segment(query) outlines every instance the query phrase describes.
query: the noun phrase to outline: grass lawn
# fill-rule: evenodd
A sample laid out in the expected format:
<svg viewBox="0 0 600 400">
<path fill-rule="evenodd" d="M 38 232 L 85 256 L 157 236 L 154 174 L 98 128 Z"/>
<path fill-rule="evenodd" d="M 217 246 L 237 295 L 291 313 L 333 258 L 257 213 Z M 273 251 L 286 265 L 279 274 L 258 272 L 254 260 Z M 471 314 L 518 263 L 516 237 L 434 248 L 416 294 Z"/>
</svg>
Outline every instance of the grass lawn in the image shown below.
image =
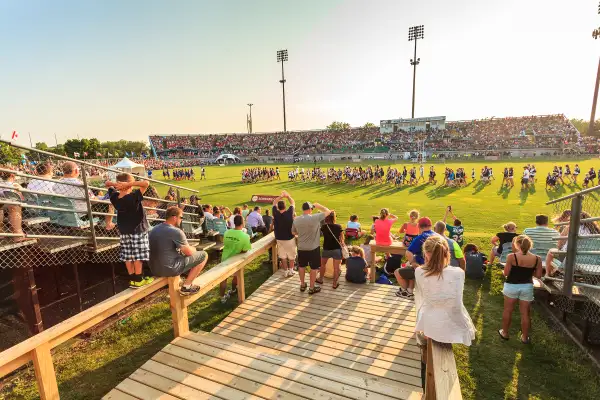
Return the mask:
<svg viewBox="0 0 600 400">
<path fill-rule="evenodd" d="M 283 181 L 244 185 L 239 182 L 242 166 L 210 167 L 206 169 L 208 181 L 179 183 L 198 190 L 204 202 L 232 207 L 246 203 L 252 205 L 250 199 L 253 194 L 278 194 L 283 189 L 290 192 L 298 204 L 304 201 L 318 202 L 338 212 L 340 222 L 344 224 L 350 214 L 358 214 L 365 226 L 370 225 L 370 217 L 386 206 L 403 220 L 409 210 L 416 208 L 435 221 L 443 216 L 445 207 L 450 204 L 465 226 L 465 240 L 476 244 L 488 253 L 490 249 L 489 240 L 506 221 L 515 221 L 521 230 L 534 224 L 534 215 L 543 212 L 553 215 L 553 210 L 544 202 L 579 189 L 573 186 L 549 193 L 544 190 L 543 180 L 552 163 L 536 162 L 541 183 L 534 189 L 522 193 L 518 185 L 520 168 L 516 168 L 516 185 L 511 191 L 500 190 L 498 180 L 485 188 L 473 183 L 464 188 L 436 188 L 425 185 L 395 189 L 387 186 L 352 187 L 344 184 L 328 185 L 287 181 L 287 172 L 292 166 L 279 164 Z M 501 271 L 490 269 L 482 282 L 467 282 L 464 293 L 464 302 L 478 330 L 477 339 L 471 347 L 454 346 L 463 394 L 466 399 L 517 399 L 526 398 L 549 399 L 600 399 L 600 380 L 597 372 L 580 350 L 535 311 L 533 312 L 532 345 L 523 347 L 517 339 L 519 327 L 517 312 L 510 333 L 514 338 L 507 342 L 502 341 L 496 332 L 500 324 L 503 304 Z M 153 303 L 88 340 L 74 340 L 55 351 L 55 361 L 62 399 L 93 399 L 101 397 L 146 361 L 172 339 L 171 316 L 165 293 Z M 214 290 L 190 307 L 190 325 L 193 330 L 212 330 L 235 306 L 235 299 L 222 306 Z M 31 368 L 8 380 L 0 393 L 0 399 L 32 399 L 38 397 Z M 270 274 L 270 266 L 260 264 L 260 260 L 251 265 L 246 274 L 247 294 L 251 294 Z M 579 162 L 582 172 L 600 165 L 600 160 Z M 462 163 L 469 175 L 472 167 L 478 171 L 483 163 Z M 498 178 L 504 163 L 487 163 L 492 165 Z M 438 178 L 443 171 L 443 164 L 437 164 Z M 512 163 L 517 167 L 523 163 Z"/>
</svg>

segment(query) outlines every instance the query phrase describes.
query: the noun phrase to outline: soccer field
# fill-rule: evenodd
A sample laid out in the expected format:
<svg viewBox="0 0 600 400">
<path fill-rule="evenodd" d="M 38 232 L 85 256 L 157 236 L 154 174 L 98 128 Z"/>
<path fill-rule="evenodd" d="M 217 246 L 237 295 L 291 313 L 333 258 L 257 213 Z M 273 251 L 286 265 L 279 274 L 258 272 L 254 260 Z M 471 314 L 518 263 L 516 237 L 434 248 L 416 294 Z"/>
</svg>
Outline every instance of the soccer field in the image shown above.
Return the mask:
<svg viewBox="0 0 600 400">
<path fill-rule="evenodd" d="M 281 181 L 250 183 L 241 183 L 241 172 L 245 165 L 215 166 L 206 167 L 206 180 L 192 182 L 188 181 L 172 182 L 187 187 L 199 190 L 203 203 L 232 207 L 246 204 L 253 206 L 251 198 L 254 194 L 277 195 L 283 190 L 287 190 L 299 206 L 304 201 L 318 202 L 338 212 L 338 222 L 344 225 L 350 215 L 357 214 L 364 227 L 370 227 L 370 216 L 378 214 L 381 208 L 386 207 L 401 219 L 393 229 L 398 229 L 411 209 L 418 209 L 423 216 L 429 216 L 433 221 L 443 218 L 447 206 L 452 205 L 454 213 L 464 223 L 466 240 L 481 245 L 488 251 L 490 237 L 501 229 L 501 225 L 509 221 L 517 223 L 519 231 L 534 224 L 535 215 L 542 212 L 553 216 L 553 207 L 544 205 L 547 201 L 580 190 L 583 177 L 590 167 L 600 167 L 600 160 L 562 160 L 558 163 L 533 161 L 537 169 L 538 182 L 528 190 L 522 191 L 520 183 L 522 168 L 529 160 L 512 160 L 508 162 L 458 162 L 425 164 L 426 174 L 430 165 L 434 165 L 437 173 L 438 185 L 420 184 L 416 186 L 395 187 L 390 184 L 373 184 L 365 186 L 354 186 L 344 183 L 321 184 L 316 182 L 288 182 L 287 171 L 296 168 L 296 164 L 266 164 L 267 167 L 280 167 Z M 572 169 L 577 162 L 582 170 L 578 185 L 566 184 L 549 191 L 545 190 L 545 178 L 555 165 L 570 164 Z M 441 186 L 445 165 L 453 168 L 464 167 L 467 174 L 468 186 L 451 188 Z M 511 190 L 501 188 L 502 172 L 505 166 L 513 166 L 515 170 L 515 185 Z M 484 165 L 493 166 L 495 179 L 485 186 L 479 179 L 479 172 Z M 368 163 L 317 163 L 322 168 L 342 168 L 346 165 L 367 167 Z M 385 162 L 380 164 L 386 171 L 388 166 L 401 168 L 405 165 L 410 169 L 412 162 L 407 164 Z M 476 170 L 476 181 L 471 183 L 471 168 Z M 313 167 L 312 163 L 298 164 L 306 170 Z M 154 172 L 154 178 L 162 179 L 162 174 L 160 170 Z M 196 167 L 196 179 L 201 176 Z M 375 160 L 371 160 L 370 165 L 375 165 Z"/>
</svg>

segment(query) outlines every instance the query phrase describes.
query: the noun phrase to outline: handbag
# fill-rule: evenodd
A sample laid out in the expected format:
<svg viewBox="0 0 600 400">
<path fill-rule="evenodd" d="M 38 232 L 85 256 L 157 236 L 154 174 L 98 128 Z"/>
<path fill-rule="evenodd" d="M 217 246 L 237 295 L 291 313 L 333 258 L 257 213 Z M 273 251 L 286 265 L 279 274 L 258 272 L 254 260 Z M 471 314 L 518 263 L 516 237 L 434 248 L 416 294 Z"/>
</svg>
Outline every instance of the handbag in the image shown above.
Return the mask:
<svg viewBox="0 0 600 400">
<path fill-rule="evenodd" d="M 342 258 L 347 259 L 351 256 L 350 255 L 347 247 L 345 244 L 341 244 L 337 238 L 333 234 L 328 224 L 327 227 L 331 234 L 339 245 L 340 245 L 341 248 Z"/>
</svg>

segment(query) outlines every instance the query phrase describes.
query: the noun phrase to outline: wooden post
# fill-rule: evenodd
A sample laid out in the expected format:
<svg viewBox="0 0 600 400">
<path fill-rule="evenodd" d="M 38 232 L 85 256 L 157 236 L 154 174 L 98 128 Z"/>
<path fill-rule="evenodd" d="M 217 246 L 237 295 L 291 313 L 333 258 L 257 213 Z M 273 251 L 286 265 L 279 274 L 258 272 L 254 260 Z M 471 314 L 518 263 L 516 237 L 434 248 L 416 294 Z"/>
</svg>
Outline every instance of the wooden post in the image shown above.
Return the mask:
<svg viewBox="0 0 600 400">
<path fill-rule="evenodd" d="M 34 334 L 39 333 L 44 330 L 41 313 L 41 310 L 37 293 L 38 289 L 36 285 L 33 267 L 30 267 L 25 270 L 25 280 L 29 294 L 28 292 L 25 296 L 29 296 L 30 301 L 33 320 L 31 322 Z"/>
<path fill-rule="evenodd" d="M 181 277 L 179 276 L 168 278 L 168 282 L 170 302 L 170 307 L 172 314 L 172 318 L 175 338 L 185 335 L 189 332 L 189 326 L 187 306 L 184 305 L 183 298 L 179 292 L 179 288 Z"/>
<path fill-rule="evenodd" d="M 242 268 L 236 273 L 237 279 L 237 291 L 238 301 L 241 305 L 245 300 L 245 291 L 244 272 L 244 268 Z"/>
<path fill-rule="evenodd" d="M 78 297 L 79 311 L 83 311 L 83 307 L 82 296 L 81 286 L 79 277 L 78 264 L 74 262 L 73 267 L 74 275 L 75 279 L 77 296 Z"/>
<path fill-rule="evenodd" d="M 427 340 L 426 354 L 427 356 L 426 374 L 425 397 L 423 397 L 427 400 L 436 400 L 436 395 L 434 375 L 433 360 L 433 356 L 432 341 L 429 337 Z"/>
<path fill-rule="evenodd" d="M 31 352 L 39 392 L 41 400 L 57 400 L 60 398 L 51 353 L 51 348 L 49 342 L 45 342 L 33 350 Z"/>
<path fill-rule="evenodd" d="M 372 246 L 371 248 L 371 254 L 370 267 L 369 265 L 370 271 L 370 279 L 371 283 L 375 283 L 376 277 L 376 253 L 373 248 Z"/>
<path fill-rule="evenodd" d="M 273 274 L 275 274 L 278 270 L 279 264 L 277 248 L 276 242 L 275 241 L 272 247 L 272 262 Z"/>
</svg>

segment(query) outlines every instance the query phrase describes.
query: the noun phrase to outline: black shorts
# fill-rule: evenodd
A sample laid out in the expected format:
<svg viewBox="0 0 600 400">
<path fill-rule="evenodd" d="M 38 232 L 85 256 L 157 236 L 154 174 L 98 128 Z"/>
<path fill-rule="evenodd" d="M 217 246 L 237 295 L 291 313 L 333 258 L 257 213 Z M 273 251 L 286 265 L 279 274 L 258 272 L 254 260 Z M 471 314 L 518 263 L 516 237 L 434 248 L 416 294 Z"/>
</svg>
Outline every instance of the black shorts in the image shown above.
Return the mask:
<svg viewBox="0 0 600 400">
<path fill-rule="evenodd" d="M 398 269 L 399 274 L 403 279 L 408 280 L 414 280 L 415 278 L 415 269 L 411 267 L 404 267 L 406 268 L 402 268 Z"/>
<path fill-rule="evenodd" d="M 298 264 L 300 268 L 310 267 L 311 270 L 319 270 L 321 262 L 320 246 L 312 250 L 298 250 Z"/>
</svg>

